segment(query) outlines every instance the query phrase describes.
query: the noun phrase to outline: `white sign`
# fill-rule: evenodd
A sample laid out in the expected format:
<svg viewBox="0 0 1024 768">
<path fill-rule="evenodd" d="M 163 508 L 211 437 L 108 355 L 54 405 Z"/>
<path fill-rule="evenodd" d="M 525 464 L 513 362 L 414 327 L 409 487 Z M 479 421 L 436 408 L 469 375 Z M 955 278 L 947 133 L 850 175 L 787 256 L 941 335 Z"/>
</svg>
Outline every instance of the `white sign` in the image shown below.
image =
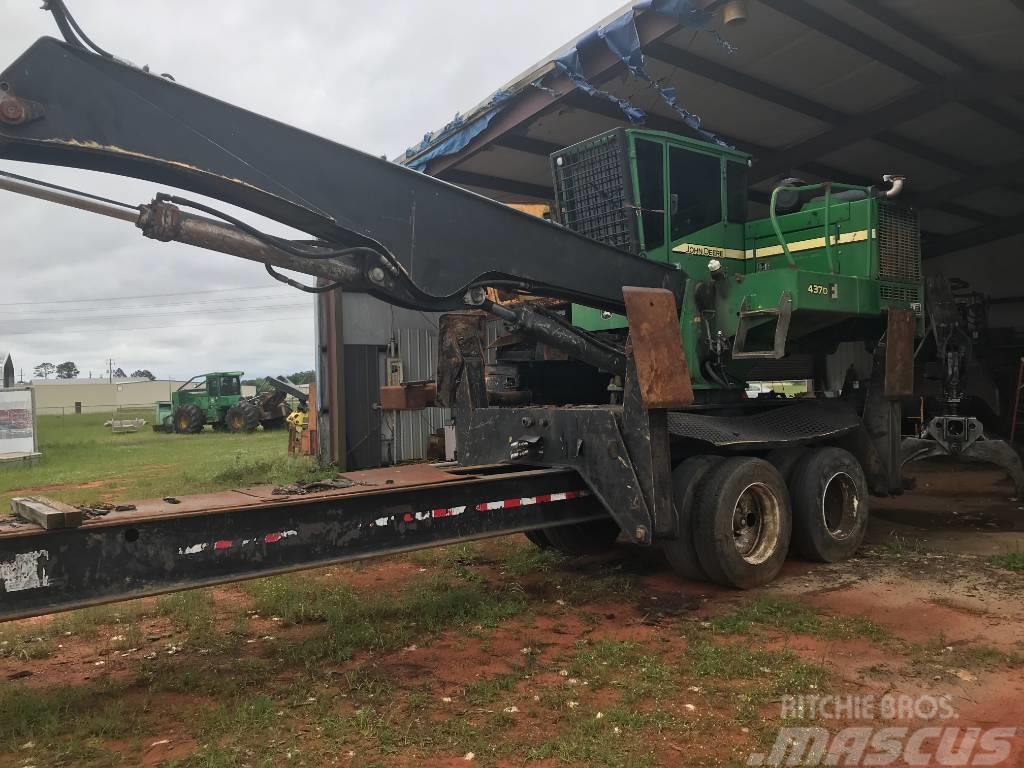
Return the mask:
<svg viewBox="0 0 1024 768">
<path fill-rule="evenodd" d="M 34 422 L 32 408 L 32 391 L 27 389 L 0 391 L 0 455 L 8 453 L 35 453 Z"/>
</svg>

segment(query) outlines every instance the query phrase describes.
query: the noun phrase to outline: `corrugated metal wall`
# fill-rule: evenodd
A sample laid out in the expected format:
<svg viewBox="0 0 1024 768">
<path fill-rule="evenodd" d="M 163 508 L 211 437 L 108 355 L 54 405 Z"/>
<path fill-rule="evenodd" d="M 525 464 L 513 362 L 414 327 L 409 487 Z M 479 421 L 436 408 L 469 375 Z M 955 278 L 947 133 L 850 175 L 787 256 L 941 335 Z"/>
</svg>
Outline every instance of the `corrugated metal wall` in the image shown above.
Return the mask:
<svg viewBox="0 0 1024 768">
<path fill-rule="evenodd" d="M 442 429 L 451 419 L 450 409 L 433 407 L 418 411 L 401 411 L 396 414 L 394 443 L 395 461 L 399 462 L 425 459 L 429 435 Z M 436 377 L 438 341 L 438 331 L 413 328 L 398 328 L 397 333 L 399 355 L 403 365 L 404 381 L 432 380 Z M 383 436 L 386 440 L 388 428 L 384 427 Z"/>
</svg>

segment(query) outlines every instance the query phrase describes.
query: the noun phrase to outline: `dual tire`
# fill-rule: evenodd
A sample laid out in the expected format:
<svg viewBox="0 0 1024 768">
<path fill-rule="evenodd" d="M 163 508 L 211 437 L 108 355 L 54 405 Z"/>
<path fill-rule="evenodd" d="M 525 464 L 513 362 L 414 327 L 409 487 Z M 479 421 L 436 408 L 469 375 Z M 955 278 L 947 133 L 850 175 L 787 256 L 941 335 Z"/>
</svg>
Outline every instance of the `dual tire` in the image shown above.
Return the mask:
<svg viewBox="0 0 1024 768">
<path fill-rule="evenodd" d="M 676 573 L 690 580 L 709 580 L 727 587 L 747 589 L 766 584 L 778 576 L 791 546 L 803 559 L 832 563 L 850 557 L 862 543 L 867 523 L 869 505 L 866 480 L 859 462 L 846 450 L 830 447 L 811 449 L 788 449 L 783 453 L 775 452 L 767 458 L 698 456 L 686 460 L 673 472 L 674 498 L 680 536 L 666 543 L 663 551 Z"/>
<path fill-rule="evenodd" d="M 537 529 L 524 532 L 529 541 L 541 549 L 552 549 L 570 556 L 582 556 L 602 553 L 612 548 L 618 538 L 620 531 L 618 524 L 611 518 L 564 525 L 543 529 Z"/>
<path fill-rule="evenodd" d="M 839 448 L 827 447 L 806 451 L 804 456 L 794 465 L 789 481 L 793 503 L 793 548 L 800 557 L 807 560 L 831 563 L 849 558 L 859 549 L 866 533 L 870 506 L 866 478 L 859 462 L 848 452 Z"/>
</svg>

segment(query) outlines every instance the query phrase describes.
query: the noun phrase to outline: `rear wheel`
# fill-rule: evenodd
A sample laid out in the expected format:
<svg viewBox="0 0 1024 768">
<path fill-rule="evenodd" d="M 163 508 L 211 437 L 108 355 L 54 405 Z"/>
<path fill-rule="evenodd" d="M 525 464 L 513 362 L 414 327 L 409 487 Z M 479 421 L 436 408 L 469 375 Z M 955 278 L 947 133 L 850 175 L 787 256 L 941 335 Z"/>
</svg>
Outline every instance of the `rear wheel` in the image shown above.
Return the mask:
<svg viewBox="0 0 1024 768">
<path fill-rule="evenodd" d="M 571 556 L 577 556 L 601 553 L 611 549 L 621 532 L 619 525 L 610 518 L 570 524 L 544 529 L 544 533 L 553 548 L 562 553 Z"/>
<path fill-rule="evenodd" d="M 544 530 L 542 529 L 536 529 L 532 530 L 524 531 L 524 534 L 529 541 L 537 547 L 542 550 L 551 548 L 551 544 Z"/>
<path fill-rule="evenodd" d="M 863 543 L 869 516 L 869 498 L 866 480 L 862 467 L 853 455 L 841 448 L 827 447 L 809 451 L 795 468 L 790 485 L 793 501 L 793 542 L 797 553 L 803 558 L 823 562 L 835 562 L 851 557 Z"/>
<path fill-rule="evenodd" d="M 205 423 L 205 417 L 201 409 L 195 404 L 188 403 L 180 406 L 174 411 L 173 418 L 173 428 L 176 433 L 183 434 L 193 434 L 198 433 L 202 430 Z"/>
<path fill-rule="evenodd" d="M 795 467 L 807 453 L 808 449 L 804 447 L 794 447 L 792 448 L 780 448 L 770 451 L 764 458 L 775 467 L 788 484 L 792 477 Z"/>
<path fill-rule="evenodd" d="M 276 430 L 284 428 L 286 425 L 286 417 L 276 417 L 274 418 L 262 420 L 260 423 L 265 431 Z"/>
<path fill-rule="evenodd" d="M 702 455 L 688 458 L 676 467 L 672 474 L 673 494 L 673 501 L 678 527 L 678 538 L 664 542 L 663 550 L 674 572 L 685 579 L 696 581 L 708 581 L 708 575 L 700 563 L 694 541 L 694 504 L 702 482 L 709 471 L 723 461 L 723 457 L 710 455 Z"/>
<path fill-rule="evenodd" d="M 695 546 L 700 563 L 711 579 L 721 585 L 745 589 L 761 586 L 775 578 L 785 561 L 792 533 L 792 516 L 786 484 L 777 469 L 765 460 L 748 457 L 728 458 L 712 470 L 705 478 L 695 506 Z"/>
<path fill-rule="evenodd" d="M 242 400 L 231 406 L 225 415 L 224 422 L 228 431 L 233 433 L 248 432 L 254 431 L 260 424 L 258 408 L 249 401 Z"/>
</svg>

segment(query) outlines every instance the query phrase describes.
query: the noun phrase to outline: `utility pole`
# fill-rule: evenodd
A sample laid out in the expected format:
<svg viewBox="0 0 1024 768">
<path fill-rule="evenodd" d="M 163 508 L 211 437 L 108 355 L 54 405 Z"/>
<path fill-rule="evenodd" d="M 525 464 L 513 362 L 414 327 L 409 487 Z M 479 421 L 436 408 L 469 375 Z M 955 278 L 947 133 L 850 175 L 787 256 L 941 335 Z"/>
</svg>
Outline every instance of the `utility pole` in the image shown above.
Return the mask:
<svg viewBox="0 0 1024 768">
<path fill-rule="evenodd" d="M 114 360 L 112 359 L 108 359 L 108 380 L 112 385 Z"/>
</svg>

